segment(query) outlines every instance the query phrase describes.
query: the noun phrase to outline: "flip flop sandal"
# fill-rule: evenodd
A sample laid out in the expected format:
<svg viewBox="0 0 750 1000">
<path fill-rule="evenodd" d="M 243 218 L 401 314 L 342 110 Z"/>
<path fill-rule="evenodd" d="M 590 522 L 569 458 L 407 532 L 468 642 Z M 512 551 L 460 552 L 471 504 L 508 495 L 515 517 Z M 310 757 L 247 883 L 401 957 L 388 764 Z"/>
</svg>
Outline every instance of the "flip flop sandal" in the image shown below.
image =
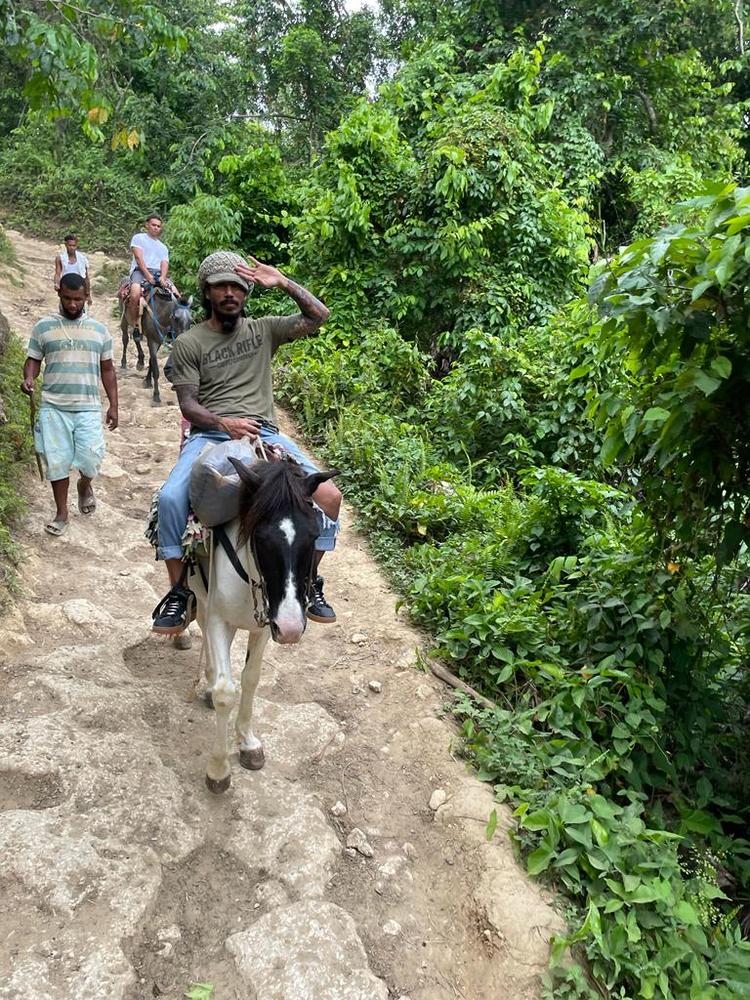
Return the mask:
<svg viewBox="0 0 750 1000">
<path fill-rule="evenodd" d="M 81 514 L 87 515 L 93 513 L 96 508 L 96 500 L 94 496 L 93 489 L 90 487 L 86 493 L 82 493 L 78 490 L 78 508 Z"/>
<path fill-rule="evenodd" d="M 51 535 L 58 537 L 63 535 L 67 531 L 68 525 L 68 521 L 53 520 L 44 525 L 44 527 L 46 532 Z"/>
</svg>

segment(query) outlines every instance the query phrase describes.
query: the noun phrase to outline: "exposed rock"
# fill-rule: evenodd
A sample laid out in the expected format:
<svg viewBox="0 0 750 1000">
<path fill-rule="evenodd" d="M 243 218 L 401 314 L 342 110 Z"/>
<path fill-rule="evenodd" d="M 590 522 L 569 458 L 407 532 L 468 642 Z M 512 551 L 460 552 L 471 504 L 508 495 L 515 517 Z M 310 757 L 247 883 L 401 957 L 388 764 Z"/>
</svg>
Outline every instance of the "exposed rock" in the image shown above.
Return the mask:
<svg viewBox="0 0 750 1000">
<path fill-rule="evenodd" d="M 375 693 L 381 693 L 382 689 L 382 682 L 375 680 L 369 680 L 368 686 L 371 691 Z"/>
<path fill-rule="evenodd" d="M 227 938 L 226 947 L 234 958 L 238 971 L 255 995 L 267 1000 L 387 1000 L 388 990 L 385 983 L 370 972 L 366 955 L 352 919 L 346 912 L 333 904 L 316 901 L 306 901 L 286 907 L 276 909 L 260 918 L 250 929 Z"/>
<path fill-rule="evenodd" d="M 340 817 L 346 814 L 347 810 L 346 806 L 341 801 L 337 801 L 331 808 L 331 813 L 336 817 Z"/>
</svg>

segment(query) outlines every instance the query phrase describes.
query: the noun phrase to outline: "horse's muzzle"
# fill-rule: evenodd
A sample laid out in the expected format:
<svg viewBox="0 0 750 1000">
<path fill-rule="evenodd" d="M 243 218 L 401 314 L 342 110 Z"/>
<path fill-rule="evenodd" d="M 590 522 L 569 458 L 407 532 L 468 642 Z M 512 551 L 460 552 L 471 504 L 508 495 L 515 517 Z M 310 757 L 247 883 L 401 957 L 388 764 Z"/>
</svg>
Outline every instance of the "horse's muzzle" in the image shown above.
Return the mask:
<svg viewBox="0 0 750 1000">
<path fill-rule="evenodd" d="M 303 618 L 299 621 L 282 621 L 272 620 L 269 622 L 272 640 L 280 644 L 294 644 L 300 641 L 305 630 L 306 626 L 306 619 Z"/>
</svg>

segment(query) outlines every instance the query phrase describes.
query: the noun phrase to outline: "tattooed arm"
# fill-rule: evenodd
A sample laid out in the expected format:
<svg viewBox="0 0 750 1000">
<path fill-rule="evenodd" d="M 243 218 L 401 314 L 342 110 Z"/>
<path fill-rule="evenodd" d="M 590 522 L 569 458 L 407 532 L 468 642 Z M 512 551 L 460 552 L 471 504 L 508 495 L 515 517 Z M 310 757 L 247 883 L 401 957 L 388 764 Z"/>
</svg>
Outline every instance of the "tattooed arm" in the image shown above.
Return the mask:
<svg viewBox="0 0 750 1000">
<path fill-rule="evenodd" d="M 296 339 L 313 333 L 328 319 L 329 311 L 323 303 L 302 286 L 294 282 L 277 269 L 269 265 L 262 264 L 253 257 L 249 257 L 252 266 L 241 264 L 235 267 L 236 273 L 246 281 L 255 283 L 265 288 L 279 287 L 285 289 L 290 296 L 299 306 L 300 312 L 290 318 L 292 323 L 289 335 L 290 339 Z"/>
<path fill-rule="evenodd" d="M 244 418 L 218 417 L 198 402 L 199 386 L 195 385 L 178 385 L 176 389 L 178 400 L 183 416 L 195 427 L 205 430 L 216 430 L 226 432 L 231 438 L 237 439 L 248 436 L 254 441 L 262 429 L 260 424 L 255 418 Z"/>
</svg>

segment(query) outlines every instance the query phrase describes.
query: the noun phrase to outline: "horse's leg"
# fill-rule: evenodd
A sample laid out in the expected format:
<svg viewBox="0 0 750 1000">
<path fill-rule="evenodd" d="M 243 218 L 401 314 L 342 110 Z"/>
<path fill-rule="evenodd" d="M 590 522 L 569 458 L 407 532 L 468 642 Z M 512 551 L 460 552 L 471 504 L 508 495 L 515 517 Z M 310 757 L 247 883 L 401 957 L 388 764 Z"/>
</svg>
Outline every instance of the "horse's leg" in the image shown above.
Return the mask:
<svg viewBox="0 0 750 1000">
<path fill-rule="evenodd" d="M 216 731 L 214 743 L 209 753 L 206 777 L 206 784 L 210 791 L 217 793 L 225 792 L 230 785 L 231 779 L 228 757 L 228 723 L 230 714 L 236 699 L 236 689 L 232 677 L 230 651 L 236 628 L 212 615 L 207 621 L 203 639 L 206 650 L 206 671 L 209 682 L 213 704 L 216 714 Z"/>
<path fill-rule="evenodd" d="M 159 343 L 149 339 L 150 371 L 153 381 L 153 391 L 152 406 L 159 407 L 162 405 L 159 391 L 159 376 L 158 357 Z"/>
<path fill-rule="evenodd" d="M 121 368 L 127 368 L 127 356 L 128 334 L 127 320 L 124 314 L 121 320 L 121 327 L 123 351 L 121 361 Z"/>
<path fill-rule="evenodd" d="M 254 696 L 260 677 L 263 653 L 270 635 L 270 629 L 266 627 L 256 631 L 250 630 L 245 663 L 241 678 L 241 697 L 235 727 L 240 749 L 240 766 L 254 770 L 262 768 L 265 763 L 265 757 L 261 743 L 254 734 L 252 728 L 252 719 Z"/>
<path fill-rule="evenodd" d="M 137 350 L 138 358 L 136 365 L 136 370 L 141 371 L 145 368 L 145 358 L 142 346 L 140 341 L 136 341 L 135 344 Z"/>
</svg>

